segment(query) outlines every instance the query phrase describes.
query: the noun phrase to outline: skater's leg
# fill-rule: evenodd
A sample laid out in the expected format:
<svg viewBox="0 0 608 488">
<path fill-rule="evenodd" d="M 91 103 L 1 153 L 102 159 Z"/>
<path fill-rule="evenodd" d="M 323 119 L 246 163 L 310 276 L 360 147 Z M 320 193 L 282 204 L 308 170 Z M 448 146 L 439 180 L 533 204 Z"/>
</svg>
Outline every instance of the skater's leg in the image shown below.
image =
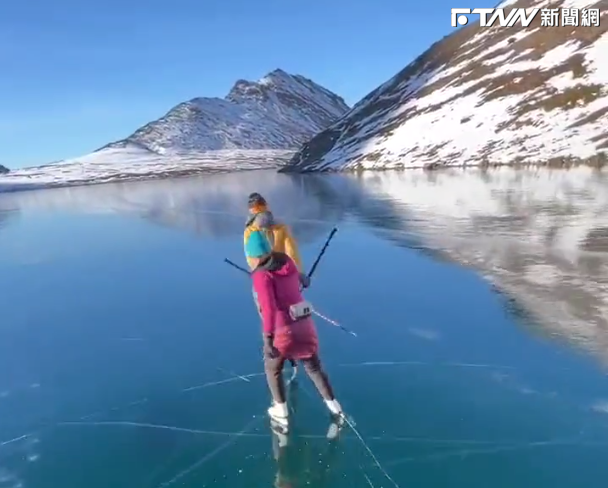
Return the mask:
<svg viewBox="0 0 608 488">
<path fill-rule="evenodd" d="M 273 404 L 268 410 L 270 417 L 282 424 L 287 423 L 288 414 L 288 410 L 286 401 L 285 386 L 282 372 L 285 360 L 283 357 L 277 357 L 275 358 L 265 358 L 264 362 L 267 381 L 273 400 Z"/>
<path fill-rule="evenodd" d="M 316 354 L 311 357 L 302 361 L 308 375 L 311 379 L 322 397 L 331 413 L 335 415 L 342 415 L 342 407 L 336 399 L 328 377 L 321 364 L 320 358 Z"/>
<path fill-rule="evenodd" d="M 327 375 L 323 369 L 321 362 L 317 354 L 313 355 L 313 356 L 302 361 L 306 372 L 325 401 L 330 401 L 335 399 L 333 391 Z"/>
<path fill-rule="evenodd" d="M 265 358 L 264 363 L 267 383 L 274 402 L 280 404 L 285 403 L 285 386 L 282 373 L 285 360 L 284 358 L 279 356 L 275 358 Z"/>
</svg>

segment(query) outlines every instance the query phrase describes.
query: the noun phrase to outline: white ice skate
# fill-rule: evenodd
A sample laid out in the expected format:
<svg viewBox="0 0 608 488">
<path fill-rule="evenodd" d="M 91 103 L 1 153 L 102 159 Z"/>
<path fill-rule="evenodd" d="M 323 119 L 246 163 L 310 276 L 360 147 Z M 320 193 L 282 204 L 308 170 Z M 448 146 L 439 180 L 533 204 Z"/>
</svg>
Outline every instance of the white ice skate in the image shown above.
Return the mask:
<svg viewBox="0 0 608 488">
<path fill-rule="evenodd" d="M 272 421 L 278 424 L 287 428 L 288 424 L 289 411 L 288 410 L 287 403 L 273 403 L 269 409 L 268 408 L 268 413 Z"/>
<path fill-rule="evenodd" d="M 325 402 L 329 410 L 332 417 L 332 421 L 328 429 L 326 436 L 328 440 L 335 440 L 338 436 L 340 432 L 346 421 L 344 413 L 341 406 L 338 401 L 335 399 L 330 401 L 326 400 Z"/>
</svg>

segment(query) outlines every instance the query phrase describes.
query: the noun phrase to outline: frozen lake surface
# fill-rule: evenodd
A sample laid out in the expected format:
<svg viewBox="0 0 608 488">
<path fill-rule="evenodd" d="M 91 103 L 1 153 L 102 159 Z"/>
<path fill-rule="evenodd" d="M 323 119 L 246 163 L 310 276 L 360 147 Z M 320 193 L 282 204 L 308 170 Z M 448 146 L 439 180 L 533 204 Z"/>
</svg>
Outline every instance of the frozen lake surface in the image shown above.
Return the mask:
<svg viewBox="0 0 608 488">
<path fill-rule="evenodd" d="M 428 486 L 465 488 L 538 487 L 603 487 L 608 476 L 608 381 L 604 367 L 608 352 L 606 301 L 608 234 L 608 180 L 590 169 L 502 171 L 465 171 L 293 176 L 264 171 L 0 194 L 0 488 L 105 488 L 301 486 L 343 488 Z M 330 419 L 303 374 L 291 400 L 296 408 L 294 436 L 278 460 L 265 410 L 269 400 L 261 367 L 259 325 L 247 279 L 223 262 L 225 256 L 242 263 L 242 229 L 247 195 L 254 190 L 265 194 L 277 216 L 286 220 L 299 238 L 305 262 L 309 267 L 333 225 L 340 227 L 314 278 L 309 297 L 320 311 L 359 333 L 357 339 L 324 322 L 317 322 L 324 361 L 340 399 L 381 468 L 355 433 L 346 427 L 335 446 L 324 440 Z"/>
</svg>

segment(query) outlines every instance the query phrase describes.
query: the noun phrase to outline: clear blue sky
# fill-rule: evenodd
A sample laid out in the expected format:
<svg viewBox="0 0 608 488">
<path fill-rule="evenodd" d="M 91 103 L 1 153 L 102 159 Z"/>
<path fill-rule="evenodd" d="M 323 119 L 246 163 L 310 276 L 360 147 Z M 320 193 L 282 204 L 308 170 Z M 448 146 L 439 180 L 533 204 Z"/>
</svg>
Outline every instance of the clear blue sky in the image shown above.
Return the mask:
<svg viewBox="0 0 608 488">
<path fill-rule="evenodd" d="M 0 4 L 0 164 L 13 168 L 44 163 L 85 154 L 111 141 L 126 137 L 141 125 L 162 115 L 179 102 L 198 96 L 224 96 L 238 78 L 255 79 L 276 68 L 306 76 L 336 92 L 351 105 L 400 70 L 432 43 L 453 30 L 450 24 L 450 8 L 459 6 L 445 0 L 406 2 L 402 0 L 310 0 L 303 2 L 280 0 L 105 0 L 101 1 L 73 0 L 32 1 L 2 0 Z"/>
</svg>

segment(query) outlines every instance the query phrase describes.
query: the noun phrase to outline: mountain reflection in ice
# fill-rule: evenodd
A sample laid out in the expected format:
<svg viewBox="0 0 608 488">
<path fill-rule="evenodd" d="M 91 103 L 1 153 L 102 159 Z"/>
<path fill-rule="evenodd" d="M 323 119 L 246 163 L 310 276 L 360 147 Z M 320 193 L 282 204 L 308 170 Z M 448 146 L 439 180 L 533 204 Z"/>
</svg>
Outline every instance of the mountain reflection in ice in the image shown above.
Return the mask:
<svg viewBox="0 0 608 488">
<path fill-rule="evenodd" d="M 332 225 L 350 217 L 398 245 L 428 249 L 459 262 L 474 267 L 539 319 L 545 332 L 568 338 L 608 358 L 608 177 L 604 172 L 582 167 L 568 170 L 502 168 L 484 171 L 480 169 L 365 173 L 358 175 L 285 175 L 270 171 L 257 171 L 186 178 L 34 191 L 0 195 L 0 214 L 54 209 L 135 215 L 160 225 L 175 227 L 214 238 L 239 238 L 243 228 L 248 193 L 256 190 L 266 196 L 277 216 L 289 223 L 300 241 L 305 243 L 327 232 Z"/>
<path fill-rule="evenodd" d="M 18 192 L 0 195 L 0 216 L 4 209 L 17 208 L 22 211 L 41 210 L 66 210 L 91 213 L 113 213 L 134 215 L 164 226 L 179 228 L 202 235 L 218 238 L 237 236 L 241 234 L 246 217 L 248 194 L 254 191 L 262 193 L 268 200 L 277 217 L 290 222 L 301 241 L 305 242 L 327 231 L 331 225 L 326 222 L 341 219 L 341 210 L 335 209 L 333 215 L 323 208 L 321 200 L 309 198 L 309 191 L 305 179 L 297 176 L 279 174 L 274 171 L 251 171 L 238 173 L 205 175 L 200 177 L 119 183 Z"/>
<path fill-rule="evenodd" d="M 349 177 L 352 186 L 369 197 L 361 201 L 383 202 L 392 219 L 399 214 L 402 226 L 389 234 L 391 239 L 409 241 L 416 235 L 428 246 L 444 253 L 459 262 L 475 267 L 535 315 L 549 333 L 567 337 L 608 358 L 608 174 L 583 167 L 567 170 L 534 169 L 450 170 L 428 173 L 419 171 L 372 173 Z M 384 228 L 381 218 L 375 218 L 374 224 Z"/>
</svg>

